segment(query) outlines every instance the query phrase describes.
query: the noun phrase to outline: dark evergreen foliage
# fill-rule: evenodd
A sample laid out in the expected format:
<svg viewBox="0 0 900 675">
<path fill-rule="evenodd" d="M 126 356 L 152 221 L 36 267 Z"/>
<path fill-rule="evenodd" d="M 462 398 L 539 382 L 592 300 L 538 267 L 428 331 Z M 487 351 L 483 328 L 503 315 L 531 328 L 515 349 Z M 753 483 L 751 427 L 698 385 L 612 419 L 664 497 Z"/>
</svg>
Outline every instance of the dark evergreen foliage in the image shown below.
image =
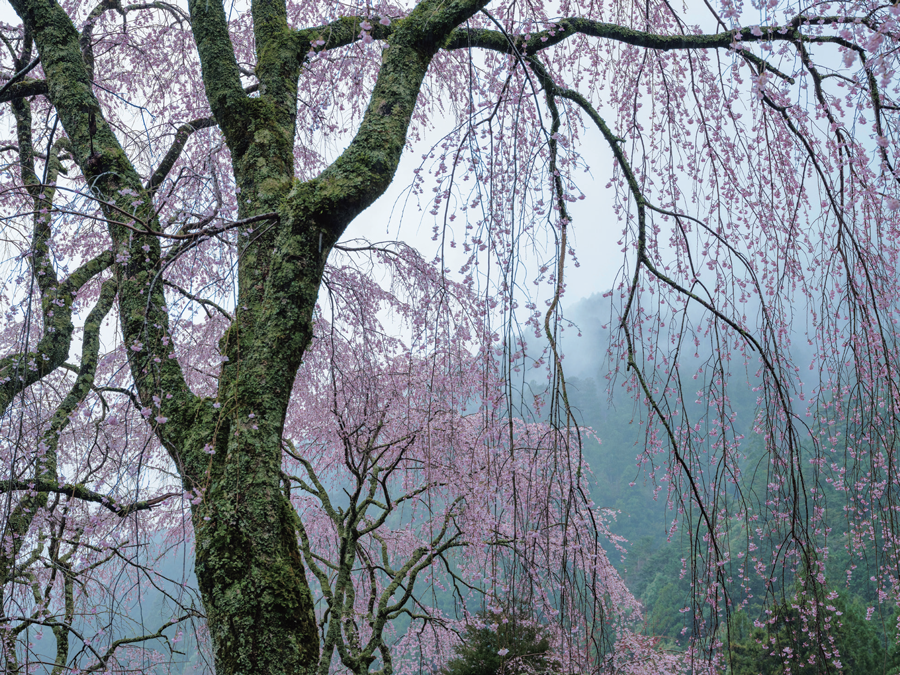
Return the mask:
<svg viewBox="0 0 900 675">
<path fill-rule="evenodd" d="M 542 634 L 541 626 L 523 617 L 522 613 L 484 612 L 476 617 L 463 634 L 461 643 L 455 649 L 456 656 L 448 663 L 442 675 L 518 675 L 551 673 L 558 672 L 558 666 L 549 655 L 549 641 Z"/>
</svg>

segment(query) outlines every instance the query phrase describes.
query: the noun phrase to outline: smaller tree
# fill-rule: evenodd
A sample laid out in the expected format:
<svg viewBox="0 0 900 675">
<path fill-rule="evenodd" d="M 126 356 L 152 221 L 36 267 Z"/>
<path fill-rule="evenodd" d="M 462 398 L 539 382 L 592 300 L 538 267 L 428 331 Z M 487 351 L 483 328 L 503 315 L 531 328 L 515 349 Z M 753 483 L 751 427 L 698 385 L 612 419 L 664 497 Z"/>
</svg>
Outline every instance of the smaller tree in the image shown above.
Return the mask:
<svg viewBox="0 0 900 675">
<path fill-rule="evenodd" d="M 560 666 L 550 653 L 550 642 L 546 634 L 546 629 L 529 618 L 519 607 L 512 611 L 496 609 L 489 609 L 478 614 L 473 622 L 467 626 L 462 636 L 462 642 L 453 649 L 456 655 L 443 670 L 444 675 L 520 675 L 528 673 L 546 673 L 559 672 Z"/>
<path fill-rule="evenodd" d="M 785 600 L 766 611 L 766 620 L 754 622 L 754 627 L 743 612 L 732 617 L 732 636 L 730 644 L 729 675 L 780 675 L 789 671 L 795 675 L 817 675 L 821 673 L 843 673 L 847 675 L 892 674 L 898 672 L 896 651 L 884 643 L 879 633 L 878 623 L 858 603 L 839 597 L 832 598 L 829 604 L 814 614 L 810 605 L 801 601 L 795 596 L 789 600 Z M 830 623 L 828 644 L 817 645 L 810 624 L 816 619 L 816 614 L 823 615 L 825 623 Z M 826 661 L 820 658 L 821 650 L 832 658 Z"/>
</svg>

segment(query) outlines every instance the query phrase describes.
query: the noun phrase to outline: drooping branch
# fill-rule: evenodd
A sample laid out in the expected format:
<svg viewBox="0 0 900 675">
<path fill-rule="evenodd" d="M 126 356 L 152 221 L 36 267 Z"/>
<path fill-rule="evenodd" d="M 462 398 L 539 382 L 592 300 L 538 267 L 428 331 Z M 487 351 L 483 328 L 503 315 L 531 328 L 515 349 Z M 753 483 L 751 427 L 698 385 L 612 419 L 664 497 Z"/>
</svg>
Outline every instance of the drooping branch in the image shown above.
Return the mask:
<svg viewBox="0 0 900 675">
<path fill-rule="evenodd" d="M 651 272 L 655 270 L 646 253 L 646 211 L 648 203 L 621 146 L 621 139 L 615 136 L 602 118 L 586 99 L 576 92 L 558 86 L 538 61 L 532 59 L 529 63 L 549 96 L 570 99 L 584 109 L 604 137 L 624 175 L 638 212 L 639 228 L 638 258 L 627 304 L 622 314 L 621 325 L 625 334 L 628 347 L 628 365 L 634 371 L 647 400 L 665 429 L 676 460 L 689 482 L 693 499 L 700 511 L 718 561 L 722 555 L 715 533 L 714 517 L 710 513 L 691 469 L 684 459 L 674 432 L 635 359 L 633 339 L 627 323 L 631 306 L 639 281 L 642 266 L 650 266 Z M 708 303 L 686 289 L 678 289 L 701 303 L 735 328 L 749 340 L 755 344 L 753 337 Z"/>
<path fill-rule="evenodd" d="M 809 497 L 800 465 L 800 440 L 797 428 L 805 423 L 793 412 L 783 373 L 771 352 L 766 350 L 767 340 L 774 337 L 774 329 L 764 308 L 763 337 L 756 336 L 717 306 L 711 296 L 707 299 L 669 276 L 655 264 L 648 252 L 647 211 L 652 210 L 672 218 L 693 220 L 746 265 L 761 298 L 762 292 L 746 258 L 703 223 L 691 217 L 655 206 L 645 196 L 622 149 L 622 140 L 615 136 L 591 104 L 579 93 L 558 87 L 545 75 L 541 77 L 543 86 L 556 90 L 556 95 L 571 100 L 584 110 L 602 133 L 613 153 L 637 208 L 638 232 L 636 264 L 621 322 L 626 344 L 628 367 L 632 370 L 647 404 L 666 434 L 674 460 L 688 482 L 691 495 L 700 512 L 700 519 L 708 532 L 713 558 L 707 565 L 717 579 L 715 586 L 716 600 L 730 606 L 729 591 L 721 564 L 726 554 L 723 542 L 719 541 L 719 515 L 704 498 L 701 488 L 701 479 L 690 464 L 686 448 L 678 440 L 676 431 L 665 409 L 666 404 L 647 377 L 637 360 L 637 344 L 632 329 L 627 323 L 635 299 L 642 269 L 681 296 L 697 303 L 732 330 L 753 350 L 759 354 L 765 376 L 770 380 L 777 408 L 779 415 L 789 420 L 785 452 L 792 485 L 793 508 L 789 512 L 790 532 L 778 547 L 779 553 L 796 544 L 802 554 L 803 567 L 812 583 L 807 587 L 812 594 L 825 596 L 821 587 L 814 579 L 818 557 L 815 543 L 808 524 L 800 521 L 808 517 L 809 507 L 800 503 Z M 779 109 L 797 138 L 803 138 L 783 109 Z"/>
</svg>

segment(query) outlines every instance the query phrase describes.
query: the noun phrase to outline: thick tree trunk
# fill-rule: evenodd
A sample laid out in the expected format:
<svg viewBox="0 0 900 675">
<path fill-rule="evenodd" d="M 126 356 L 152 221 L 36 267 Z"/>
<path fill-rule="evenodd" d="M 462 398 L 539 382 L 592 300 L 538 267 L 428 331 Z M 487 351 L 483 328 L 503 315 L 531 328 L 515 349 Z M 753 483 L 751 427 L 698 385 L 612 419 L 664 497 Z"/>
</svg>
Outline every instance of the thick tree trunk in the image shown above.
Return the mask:
<svg viewBox="0 0 900 675">
<path fill-rule="evenodd" d="M 187 483 L 203 495 L 192 514 L 196 540 L 196 571 L 213 642 L 217 675 L 300 675 L 314 672 L 318 663 L 319 643 L 312 598 L 296 533 L 296 512 L 282 489 L 282 437 L 294 380 L 312 338 L 314 310 L 331 242 L 303 209 L 285 212 L 296 184 L 289 176 L 272 176 L 276 161 L 269 161 L 265 172 L 235 170 L 244 195 L 252 195 L 253 210 L 242 206 L 241 217 L 280 211 L 277 225 L 252 236 L 241 235 L 238 296 L 234 321 L 220 341 L 220 351 L 227 358 L 220 376 L 216 403 L 205 403 L 210 419 L 203 424 L 204 435 L 191 442 L 190 463 L 182 468 Z M 304 219 L 294 232 L 293 217 Z M 264 143 L 258 143 L 254 150 L 264 152 Z"/>
<path fill-rule="evenodd" d="M 209 400 L 212 424 L 203 424 L 207 437 L 198 436 L 188 454 L 191 463 L 182 469 L 188 485 L 203 495 L 192 511 L 196 542 L 196 570 L 214 649 L 217 675 L 298 675 L 315 672 L 320 651 L 312 598 L 296 533 L 296 515 L 281 486 L 282 440 L 285 418 L 296 373 L 312 338 L 313 313 L 329 247 L 319 247 L 320 238 L 307 227 L 304 234 L 296 236 L 283 229 L 279 236 L 255 238 L 244 246 L 239 267 L 240 289 L 234 322 L 221 341 L 220 350 L 228 359 L 219 378 L 218 408 Z M 270 195 L 269 209 L 289 191 L 285 190 L 278 196 Z"/>
<path fill-rule="evenodd" d="M 207 616 L 207 623 L 213 643 L 217 675 L 257 674 L 298 675 L 313 672 L 317 663 L 319 650 L 312 599 L 296 539 L 292 507 L 278 487 L 278 472 L 268 462 L 259 462 L 253 445 L 235 441 L 228 450 L 236 455 L 215 485 L 209 489 L 202 503 L 194 508 L 193 519 L 196 541 L 196 572 Z"/>
</svg>

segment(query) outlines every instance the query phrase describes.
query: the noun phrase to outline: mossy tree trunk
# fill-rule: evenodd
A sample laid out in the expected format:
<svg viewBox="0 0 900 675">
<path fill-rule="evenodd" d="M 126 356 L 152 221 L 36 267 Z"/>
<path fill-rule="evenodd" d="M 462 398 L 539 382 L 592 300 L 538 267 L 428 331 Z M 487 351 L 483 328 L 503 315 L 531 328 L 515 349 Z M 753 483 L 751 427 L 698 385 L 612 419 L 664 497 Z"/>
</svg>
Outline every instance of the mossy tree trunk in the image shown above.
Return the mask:
<svg viewBox="0 0 900 675">
<path fill-rule="evenodd" d="M 156 433 L 178 467 L 186 490 L 202 490 L 203 498 L 192 511 L 196 542 L 196 570 L 215 652 L 216 671 L 221 675 L 312 673 L 320 651 L 311 596 L 298 546 L 292 508 L 281 489 L 281 438 L 293 381 L 312 336 L 313 312 L 328 253 L 352 219 L 384 192 L 396 171 L 418 92 L 432 57 L 451 31 L 486 3 L 482 0 L 421 3 L 412 14 L 392 27 L 379 76 L 360 128 L 349 148 L 319 176 L 305 183 L 295 179 L 293 158 L 299 73 L 310 47 L 310 33 L 289 28 L 284 0 L 254 0 L 252 7 L 260 96 L 251 98 L 243 89 L 222 0 L 190 0 L 189 9 L 208 102 L 230 150 L 236 184 L 240 187 L 239 216 L 242 220 L 269 214 L 264 228 L 256 221 L 239 232 L 238 304 L 219 348 L 228 359 L 221 375 L 216 400 L 194 396 L 172 354 L 166 305 L 159 274 L 161 250 L 151 194 L 162 178 L 155 176 L 146 186 L 114 136 L 91 89 L 92 56 L 81 51 L 78 32 L 63 9 L 52 0 L 11 0 L 39 51 L 46 78 L 45 90 L 71 143 L 73 156 L 105 212 L 116 255 L 119 311 L 131 369 L 142 404 L 151 410 Z M 121 214 L 132 211 L 135 192 L 144 198 L 132 222 L 120 224 Z M 335 25 L 353 40 L 360 27 L 341 20 Z"/>
</svg>

